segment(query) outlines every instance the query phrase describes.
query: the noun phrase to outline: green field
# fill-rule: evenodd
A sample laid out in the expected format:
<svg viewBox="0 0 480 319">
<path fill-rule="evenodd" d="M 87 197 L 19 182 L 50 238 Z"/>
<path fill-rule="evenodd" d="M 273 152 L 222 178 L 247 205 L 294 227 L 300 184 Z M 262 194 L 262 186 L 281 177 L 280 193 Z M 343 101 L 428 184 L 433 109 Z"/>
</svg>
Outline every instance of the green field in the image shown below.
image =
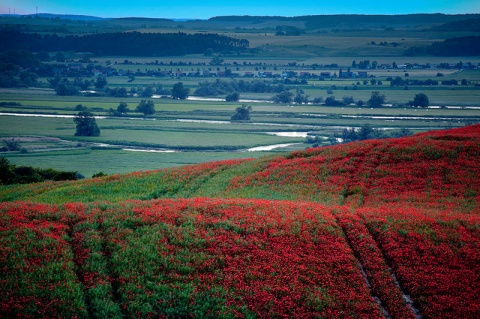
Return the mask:
<svg viewBox="0 0 480 319">
<path fill-rule="evenodd" d="M 261 103 L 253 104 L 252 121 L 245 123 L 230 123 L 229 119 L 237 104 L 221 102 L 175 101 L 155 100 L 157 112 L 154 118 L 144 119 L 137 113 L 130 113 L 135 117 L 121 118 L 101 118 L 96 120 L 102 132 L 100 137 L 74 137 L 75 125 L 72 118 L 61 118 L 0 115 L 0 137 L 17 139 L 26 151 L 3 153 L 12 164 L 75 171 L 88 177 L 101 171 L 108 174 L 147 170 L 180 165 L 235 158 L 256 157 L 271 154 L 271 152 L 244 152 L 249 148 L 268 145 L 298 143 L 288 147 L 274 149 L 278 152 L 309 147 L 304 138 L 269 135 L 273 132 L 305 132 L 327 137 L 335 133 L 339 134 L 344 127 L 357 127 L 367 123 L 379 128 L 409 128 L 415 131 L 459 126 L 479 121 L 479 111 L 472 109 L 436 109 L 386 108 L 376 109 L 352 107 L 331 107 L 308 105 L 296 105 L 292 106 Z M 43 114 L 75 114 L 74 108 L 78 103 L 100 111 L 96 115 L 106 115 L 107 109 L 118 106 L 119 101 L 110 101 L 106 98 L 70 97 L 64 101 L 61 97 L 51 96 L 40 98 L 23 94 L 21 99 L 15 100 L 22 105 L 2 107 L 0 111 L 14 113 L 21 112 Z M 125 151 L 121 148 L 141 148 L 142 151 Z M 110 149 L 98 148 L 99 144 L 110 144 Z M 9 94 L 3 94 L 4 101 L 11 100 Z M 158 152 L 164 149 L 177 151 L 172 153 Z M 138 99 L 127 99 L 130 105 Z"/>
<path fill-rule="evenodd" d="M 426 45 L 452 37 L 475 35 L 466 31 L 434 31 L 431 25 L 400 24 L 389 27 L 376 22 L 362 28 L 347 21 L 329 26 L 313 26 L 302 20 L 248 19 L 244 21 L 187 21 L 181 23 L 167 20 L 115 19 L 83 24 L 73 20 L 58 21 L 51 19 L 22 19 L 25 25 L 18 27 L 33 32 L 86 33 L 129 31 L 169 33 L 181 31 L 187 33 L 216 33 L 250 41 L 250 50 L 235 53 L 217 52 L 212 56 L 201 54 L 165 57 L 95 56 L 83 64 L 84 68 L 90 63 L 97 68 L 110 66 L 116 69 L 137 73 L 133 79 L 126 76 L 107 76 L 109 88 L 125 87 L 128 92 L 148 86 L 170 90 L 176 82 L 182 82 L 192 95 L 202 81 L 265 81 L 275 85 L 283 81 L 279 76 L 284 71 L 339 74 L 341 68 L 345 73 L 353 64 L 366 60 L 379 64 L 410 64 L 409 69 L 393 69 L 382 67 L 367 70 L 369 78 L 312 78 L 305 84 L 285 84 L 294 94 L 300 92 L 310 99 L 334 97 L 338 100 L 351 96 L 355 102 L 368 100 L 374 90 L 386 96 L 386 107 L 376 109 L 351 105 L 332 107 L 321 104 L 286 104 L 270 103 L 275 93 L 240 93 L 240 99 L 257 100 L 246 104 L 252 105 L 251 120 L 244 123 L 231 123 L 230 118 L 242 103 L 198 100 L 175 100 L 168 98 L 152 98 L 157 113 L 145 119 L 140 113 L 129 112 L 126 117 L 111 117 L 109 111 L 125 101 L 133 111 L 143 98 L 136 96 L 122 98 L 103 96 L 58 96 L 49 88 L 48 77 L 39 77 L 37 88 L 0 88 L 0 113 L 70 116 L 62 117 L 0 116 L 0 139 L 17 139 L 23 151 L 1 153 L 14 164 L 35 166 L 77 171 L 86 176 L 102 171 L 109 174 L 242 157 L 254 157 L 310 147 L 305 138 L 306 133 L 319 137 L 319 145 L 330 145 L 333 135 L 339 136 L 345 128 L 358 128 L 366 124 L 387 131 L 408 129 L 414 132 L 455 127 L 480 122 L 480 69 L 455 69 L 423 68 L 418 66 L 443 63 L 454 65 L 460 62 L 479 65 L 479 56 L 461 57 L 405 56 L 405 50 L 413 46 Z M 100 137 L 76 137 L 73 118 L 80 103 L 96 115 L 101 132 Z M 229 69 L 235 74 L 232 78 L 181 76 L 157 77 L 144 75 L 149 71 L 165 71 L 191 73 L 209 71 L 213 73 Z M 391 87 L 389 77 L 415 80 L 457 80 L 459 85 Z M 427 94 L 431 105 L 439 108 L 422 109 L 404 107 L 419 93 Z M 300 36 L 275 36 L 276 27 L 283 24 L 295 26 L 305 30 Z M 251 148 L 279 144 L 289 145 L 262 152 L 244 152 Z M 80 62 L 73 52 L 64 52 L 68 63 Z M 271 71 L 275 78 L 258 78 L 258 73 Z M 18 20 L 2 17 L 4 25 L 18 24 Z M 256 78 L 243 78 L 245 72 L 251 72 Z M 222 63 L 212 64 L 212 57 L 219 57 Z M 294 132 L 303 133 L 294 137 L 284 136 Z M 225 95 L 210 97 L 224 100 Z M 165 150 L 176 150 L 172 153 L 158 152 Z M 122 150 L 136 148 L 136 152 Z M 351 68 L 355 73 L 361 69 Z"/>
</svg>

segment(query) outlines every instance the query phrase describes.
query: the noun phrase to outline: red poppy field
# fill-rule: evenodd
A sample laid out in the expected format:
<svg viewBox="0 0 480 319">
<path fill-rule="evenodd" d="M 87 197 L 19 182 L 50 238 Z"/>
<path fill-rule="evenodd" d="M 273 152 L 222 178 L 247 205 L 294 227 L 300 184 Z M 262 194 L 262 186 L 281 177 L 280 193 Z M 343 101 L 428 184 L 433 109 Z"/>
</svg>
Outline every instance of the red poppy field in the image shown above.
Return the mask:
<svg viewBox="0 0 480 319">
<path fill-rule="evenodd" d="M 11 318 L 479 318 L 480 309 L 480 125 L 458 129 L 425 133 L 406 138 L 368 141 L 314 149 L 264 159 L 219 162 L 179 168 L 78 181 L 1 187 L 0 222 L 0 317 Z"/>
</svg>

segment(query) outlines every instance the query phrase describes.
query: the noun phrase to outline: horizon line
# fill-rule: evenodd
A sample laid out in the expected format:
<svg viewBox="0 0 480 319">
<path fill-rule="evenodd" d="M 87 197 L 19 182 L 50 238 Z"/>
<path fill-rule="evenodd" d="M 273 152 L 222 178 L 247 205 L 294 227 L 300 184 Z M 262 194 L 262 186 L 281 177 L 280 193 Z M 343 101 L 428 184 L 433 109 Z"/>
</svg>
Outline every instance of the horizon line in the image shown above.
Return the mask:
<svg viewBox="0 0 480 319">
<path fill-rule="evenodd" d="M 25 13 L 21 14 L 17 13 L 0 13 L 0 16 L 14 16 L 18 17 L 44 15 L 67 16 L 92 17 L 102 19 L 118 19 L 131 18 L 156 19 L 179 20 L 206 20 L 218 17 L 268 17 L 275 18 L 273 17 L 286 18 L 306 17 L 319 16 L 347 16 L 351 15 L 358 16 L 391 16 L 414 15 L 452 15 L 450 16 L 459 15 L 479 15 L 480 12 L 473 13 L 469 12 L 461 13 L 447 13 L 441 12 L 429 13 L 425 12 L 411 13 L 362 13 L 339 13 L 317 14 L 310 14 L 289 16 L 285 15 L 253 15 L 247 14 L 241 15 L 229 14 L 212 16 L 205 18 L 177 18 L 159 17 L 137 16 L 122 16 L 108 17 L 84 14 L 62 13 L 41 12 L 39 13 Z"/>
</svg>

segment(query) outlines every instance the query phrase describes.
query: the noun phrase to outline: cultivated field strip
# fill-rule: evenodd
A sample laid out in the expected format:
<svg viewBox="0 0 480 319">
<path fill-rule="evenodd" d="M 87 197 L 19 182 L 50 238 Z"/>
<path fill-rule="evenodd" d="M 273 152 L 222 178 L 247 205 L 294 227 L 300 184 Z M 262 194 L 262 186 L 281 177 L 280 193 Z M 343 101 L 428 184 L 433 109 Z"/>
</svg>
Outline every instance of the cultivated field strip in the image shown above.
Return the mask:
<svg viewBox="0 0 480 319">
<path fill-rule="evenodd" d="M 373 295 L 377 297 L 391 318 L 421 318 L 421 316 L 416 317 L 403 298 L 404 294 L 399 286 L 395 282 L 393 277 L 381 251 L 365 226 L 361 218 L 355 213 L 343 208 L 338 208 L 335 213 L 337 222 L 344 232 L 348 242 L 365 273 L 370 285 Z"/>
<path fill-rule="evenodd" d="M 352 316 L 382 318 L 382 312 L 371 296 L 377 296 L 391 318 L 421 318 L 405 302 L 402 295 L 408 293 L 424 318 L 450 318 L 460 314 L 462 318 L 473 318 L 478 311 L 476 300 L 479 279 L 474 267 L 480 263 L 477 239 L 464 229 L 463 223 L 476 228 L 475 220 L 464 220 L 461 215 L 433 219 L 428 211 L 395 214 L 387 209 L 360 209 L 356 212 L 345 206 L 329 208 L 315 203 L 240 199 L 217 199 L 195 198 L 111 203 L 48 205 L 23 202 L 3 203 L 1 209 L 1 257 L 3 271 L 0 279 L 5 291 L 0 300 L 3 313 L 9 316 L 40 317 L 72 316 L 96 318 L 111 317 L 175 317 L 189 315 L 200 318 L 211 317 L 227 318 L 238 317 L 266 318 L 273 316 L 347 318 Z M 413 229 L 418 229 L 441 246 L 425 249 L 427 243 Z M 365 284 L 359 264 L 363 268 L 371 286 Z M 398 277 L 401 288 L 396 284 L 393 276 Z M 398 251 L 409 251 L 408 257 Z M 442 254 L 437 249 L 450 250 Z"/>
</svg>

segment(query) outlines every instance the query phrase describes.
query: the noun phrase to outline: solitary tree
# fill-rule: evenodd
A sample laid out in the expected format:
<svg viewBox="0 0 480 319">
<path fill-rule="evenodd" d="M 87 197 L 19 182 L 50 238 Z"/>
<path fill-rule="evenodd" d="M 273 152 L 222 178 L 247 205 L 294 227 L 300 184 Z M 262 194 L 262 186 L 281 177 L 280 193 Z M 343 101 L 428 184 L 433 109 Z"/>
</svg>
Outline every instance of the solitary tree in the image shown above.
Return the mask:
<svg viewBox="0 0 480 319">
<path fill-rule="evenodd" d="M 92 112 L 86 111 L 81 111 L 74 117 L 74 122 L 76 125 L 76 131 L 75 136 L 100 136 L 100 130 L 96 123 L 95 117 Z"/>
<path fill-rule="evenodd" d="M 189 93 L 189 89 L 184 87 L 183 83 L 181 82 L 177 82 L 179 83 L 174 84 L 172 91 L 172 97 L 175 99 L 185 99 L 187 98 Z"/>
<path fill-rule="evenodd" d="M 293 99 L 295 103 L 300 104 L 307 104 L 308 102 L 308 95 L 304 95 L 300 93 L 297 93 Z"/>
<path fill-rule="evenodd" d="M 140 95 L 143 97 L 148 98 L 152 97 L 153 93 L 154 95 L 154 90 L 152 86 L 147 86 L 143 91 Z"/>
<path fill-rule="evenodd" d="M 75 86 L 67 80 L 69 79 L 63 79 L 56 85 L 55 90 L 57 95 L 62 96 L 68 96 L 75 95 L 79 94 L 79 88 Z"/>
<path fill-rule="evenodd" d="M 240 97 L 240 96 L 239 92 L 234 92 L 230 94 L 227 94 L 226 99 L 227 102 L 238 102 L 238 101 Z"/>
<path fill-rule="evenodd" d="M 129 111 L 127 103 L 123 102 L 120 102 L 120 103 L 117 108 L 117 112 L 119 112 L 121 114 L 125 114 Z"/>
<path fill-rule="evenodd" d="M 347 104 L 351 104 L 355 103 L 353 96 L 347 97 L 349 96 L 344 96 L 342 99 L 343 103 Z"/>
<path fill-rule="evenodd" d="M 326 98 L 324 104 L 327 106 L 344 106 L 345 104 L 344 102 L 337 100 L 336 100 L 335 96 L 330 96 Z"/>
<path fill-rule="evenodd" d="M 140 112 L 144 114 L 145 116 L 154 114 L 155 112 L 155 108 L 154 103 L 150 100 L 141 100 L 141 101 L 136 108 L 136 112 Z"/>
<path fill-rule="evenodd" d="M 127 103 L 123 102 L 121 102 L 117 107 L 117 109 L 115 110 L 112 108 L 110 108 L 109 112 L 114 116 L 122 116 L 126 115 L 129 111 Z"/>
<path fill-rule="evenodd" d="M 16 139 L 12 138 L 13 139 L 4 139 L 3 142 L 4 147 L 0 148 L 0 151 L 19 151 L 21 148 L 20 144 Z"/>
<path fill-rule="evenodd" d="M 377 108 L 382 107 L 385 102 L 386 97 L 378 91 L 373 91 L 370 98 L 367 102 L 367 105 L 372 108 Z"/>
<path fill-rule="evenodd" d="M 429 105 L 429 99 L 427 95 L 423 93 L 418 93 L 420 94 L 416 94 L 413 101 L 413 106 L 424 107 L 428 107 Z"/>
<path fill-rule="evenodd" d="M 107 84 L 108 83 L 106 77 L 100 76 L 96 78 L 95 84 L 95 88 L 98 89 L 103 89 Z"/>
<path fill-rule="evenodd" d="M 234 121 L 246 121 L 250 120 L 250 112 L 252 109 L 252 107 L 244 104 L 240 107 L 238 107 L 236 108 L 236 112 L 235 114 L 231 116 L 231 120 Z"/>
<path fill-rule="evenodd" d="M 293 100 L 293 96 L 294 96 L 293 92 L 292 92 L 288 90 L 285 90 L 277 94 L 273 97 L 274 101 L 278 103 L 291 103 Z"/>
</svg>

